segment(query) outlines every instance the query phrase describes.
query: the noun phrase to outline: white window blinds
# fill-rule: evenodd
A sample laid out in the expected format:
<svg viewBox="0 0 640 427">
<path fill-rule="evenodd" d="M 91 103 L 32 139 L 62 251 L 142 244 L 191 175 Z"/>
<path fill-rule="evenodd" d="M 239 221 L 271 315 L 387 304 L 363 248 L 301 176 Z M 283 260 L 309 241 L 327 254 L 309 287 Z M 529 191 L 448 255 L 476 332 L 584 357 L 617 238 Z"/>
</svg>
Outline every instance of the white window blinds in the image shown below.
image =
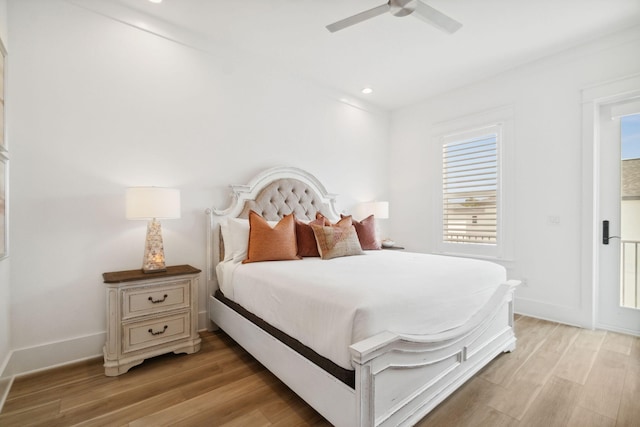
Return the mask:
<svg viewBox="0 0 640 427">
<path fill-rule="evenodd" d="M 498 214 L 497 203 L 499 177 L 498 144 L 498 134 L 493 133 L 466 140 L 446 142 L 443 146 L 443 202 L 442 206 L 443 230 L 443 241 L 451 243 L 467 243 L 493 245 L 497 243 Z"/>
</svg>

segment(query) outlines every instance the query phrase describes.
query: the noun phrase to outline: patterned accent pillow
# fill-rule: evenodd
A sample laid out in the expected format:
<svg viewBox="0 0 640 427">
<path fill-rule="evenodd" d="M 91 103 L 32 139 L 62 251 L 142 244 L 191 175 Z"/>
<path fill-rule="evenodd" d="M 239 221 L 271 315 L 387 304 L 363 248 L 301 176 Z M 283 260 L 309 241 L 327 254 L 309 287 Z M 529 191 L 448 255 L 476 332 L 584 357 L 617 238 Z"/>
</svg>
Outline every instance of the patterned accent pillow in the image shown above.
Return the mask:
<svg viewBox="0 0 640 427">
<path fill-rule="evenodd" d="M 351 220 L 356 230 L 361 246 L 363 250 L 381 250 L 381 244 L 376 234 L 375 221 L 374 215 L 371 215 L 361 221 Z M 341 214 L 341 218 L 345 219 L 345 216 Z"/>
<path fill-rule="evenodd" d="M 345 216 L 341 214 L 341 219 L 337 222 L 334 224 L 331 223 L 329 219 L 319 212 L 317 212 L 316 215 L 316 219 L 322 219 L 325 221 L 325 225 L 330 226 L 328 225 L 335 226 L 349 226 L 353 225 L 352 221 L 352 217 L 351 215 L 347 216 Z"/>
<path fill-rule="evenodd" d="M 316 239 L 313 231 L 311 225 L 329 226 L 331 224 L 326 218 L 322 217 L 308 223 L 304 223 L 296 218 L 295 221 L 296 235 L 298 250 L 297 255 L 301 257 L 319 257 L 319 255 Z"/>
<path fill-rule="evenodd" d="M 311 225 L 313 231 L 317 242 L 318 250 L 322 259 L 330 259 L 343 256 L 360 255 L 364 253 L 360 245 L 355 228 L 350 223 L 350 217 L 347 226 L 336 225 L 332 226 Z"/>
<path fill-rule="evenodd" d="M 264 261 L 289 260 L 296 260 L 301 258 L 297 254 L 297 247 L 294 216 L 291 214 L 285 216 L 272 228 L 267 221 L 254 211 L 250 211 L 249 216 L 249 226 L 250 224 L 247 258 L 241 262 L 246 263 Z"/>
</svg>

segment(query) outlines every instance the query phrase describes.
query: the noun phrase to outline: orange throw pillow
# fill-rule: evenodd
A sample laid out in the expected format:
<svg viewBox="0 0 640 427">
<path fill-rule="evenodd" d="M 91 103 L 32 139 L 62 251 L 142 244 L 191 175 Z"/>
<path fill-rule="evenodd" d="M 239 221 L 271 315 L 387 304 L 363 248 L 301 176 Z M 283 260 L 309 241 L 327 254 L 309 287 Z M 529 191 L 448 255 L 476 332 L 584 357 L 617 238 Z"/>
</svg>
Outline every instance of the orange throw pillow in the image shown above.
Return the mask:
<svg viewBox="0 0 640 427">
<path fill-rule="evenodd" d="M 297 246 L 295 230 L 295 223 L 293 214 L 286 215 L 272 228 L 267 221 L 254 211 L 250 211 L 249 216 L 249 222 L 250 228 L 249 233 L 248 254 L 247 258 L 241 262 L 246 263 L 264 261 L 289 260 L 296 260 L 301 258 L 297 254 Z"/>
</svg>

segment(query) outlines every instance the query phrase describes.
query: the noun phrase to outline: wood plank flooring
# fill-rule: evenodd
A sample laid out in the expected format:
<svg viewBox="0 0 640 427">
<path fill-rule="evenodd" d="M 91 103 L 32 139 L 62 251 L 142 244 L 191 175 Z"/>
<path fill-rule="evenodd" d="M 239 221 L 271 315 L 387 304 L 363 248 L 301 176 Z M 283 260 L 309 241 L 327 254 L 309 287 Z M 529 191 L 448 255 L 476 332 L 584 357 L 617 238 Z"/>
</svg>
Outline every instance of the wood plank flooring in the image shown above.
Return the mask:
<svg viewBox="0 0 640 427">
<path fill-rule="evenodd" d="M 118 377 L 105 377 L 101 358 L 20 377 L 14 381 L 0 416 L 0 426 L 243 426 L 329 426 L 325 420 L 222 332 L 204 332 L 201 352 L 191 355 L 164 355 L 149 360 Z M 444 426 L 562 426 L 579 427 L 602 426 L 640 426 L 640 338 L 602 331 L 591 331 L 517 315 L 516 325 L 517 347 L 515 352 L 501 355 L 417 424 L 421 427 Z"/>
</svg>

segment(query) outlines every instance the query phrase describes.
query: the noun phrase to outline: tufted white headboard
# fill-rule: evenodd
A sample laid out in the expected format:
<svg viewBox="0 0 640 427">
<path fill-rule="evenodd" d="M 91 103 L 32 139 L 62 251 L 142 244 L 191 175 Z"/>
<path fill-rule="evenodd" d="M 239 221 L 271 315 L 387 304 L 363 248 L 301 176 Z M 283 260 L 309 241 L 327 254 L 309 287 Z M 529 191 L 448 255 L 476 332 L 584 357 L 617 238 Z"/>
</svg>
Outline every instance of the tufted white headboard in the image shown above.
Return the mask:
<svg viewBox="0 0 640 427">
<path fill-rule="evenodd" d="M 215 268 L 221 258 L 222 249 L 219 223 L 226 218 L 248 218 L 249 210 L 254 210 L 268 220 L 277 220 L 293 212 L 298 219 L 315 219 L 316 212 L 320 212 L 331 220 L 339 220 L 339 215 L 335 208 L 335 194 L 328 193 L 325 188 L 315 176 L 301 169 L 292 167 L 276 167 L 265 171 L 256 176 L 247 185 L 232 185 L 232 202 L 228 208 L 221 210 L 213 208 L 206 209 L 207 219 L 207 298 L 218 289 Z"/>
<path fill-rule="evenodd" d="M 298 219 L 315 219 L 316 213 L 323 211 L 323 203 L 322 198 L 318 195 L 305 183 L 293 178 L 282 178 L 274 181 L 266 186 L 259 192 L 254 200 L 246 200 L 243 209 L 238 217 L 243 218 L 247 218 L 251 209 L 268 220 L 278 220 L 285 216 L 293 212 Z"/>
</svg>

